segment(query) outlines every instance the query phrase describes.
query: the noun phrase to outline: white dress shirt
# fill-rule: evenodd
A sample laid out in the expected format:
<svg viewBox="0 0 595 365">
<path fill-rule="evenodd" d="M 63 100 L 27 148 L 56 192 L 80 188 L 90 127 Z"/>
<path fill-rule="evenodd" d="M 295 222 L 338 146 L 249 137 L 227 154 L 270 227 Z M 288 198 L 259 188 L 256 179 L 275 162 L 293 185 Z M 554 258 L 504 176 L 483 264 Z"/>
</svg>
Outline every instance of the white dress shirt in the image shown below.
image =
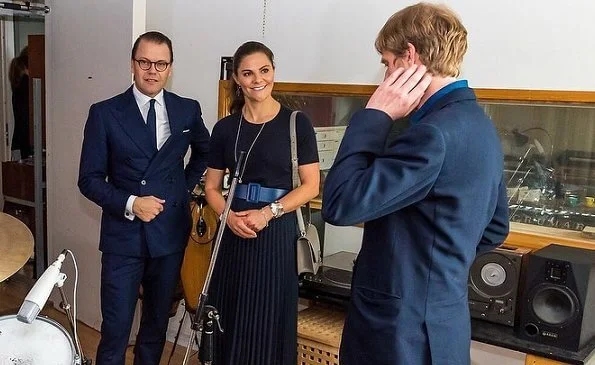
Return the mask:
<svg viewBox="0 0 595 365">
<path fill-rule="evenodd" d="M 155 98 L 156 130 L 156 145 L 158 150 L 160 149 L 170 136 L 171 133 L 167 111 L 164 100 L 163 91 L 162 89 L 156 96 L 152 98 L 139 91 L 135 84 L 133 86 L 133 94 L 143 119 L 146 123 L 147 116 L 150 106 L 150 100 Z M 136 217 L 135 216 L 132 210 L 133 203 L 137 196 L 131 194 L 127 201 L 125 212 L 125 218 L 132 220 Z"/>
</svg>

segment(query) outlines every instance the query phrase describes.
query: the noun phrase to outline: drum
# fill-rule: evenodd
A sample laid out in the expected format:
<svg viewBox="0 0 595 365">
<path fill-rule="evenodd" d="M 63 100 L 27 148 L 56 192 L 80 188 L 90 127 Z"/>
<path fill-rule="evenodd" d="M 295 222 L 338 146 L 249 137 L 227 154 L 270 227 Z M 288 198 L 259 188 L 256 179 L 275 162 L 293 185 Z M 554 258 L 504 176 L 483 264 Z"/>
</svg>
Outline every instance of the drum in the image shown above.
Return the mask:
<svg viewBox="0 0 595 365">
<path fill-rule="evenodd" d="M 74 365 L 76 352 L 72 339 L 66 330 L 58 323 L 51 319 L 45 317 L 39 316 L 30 324 L 23 323 L 17 320 L 16 315 L 0 316 L 0 364 L 15 365 L 25 364 L 30 365 Z"/>
</svg>

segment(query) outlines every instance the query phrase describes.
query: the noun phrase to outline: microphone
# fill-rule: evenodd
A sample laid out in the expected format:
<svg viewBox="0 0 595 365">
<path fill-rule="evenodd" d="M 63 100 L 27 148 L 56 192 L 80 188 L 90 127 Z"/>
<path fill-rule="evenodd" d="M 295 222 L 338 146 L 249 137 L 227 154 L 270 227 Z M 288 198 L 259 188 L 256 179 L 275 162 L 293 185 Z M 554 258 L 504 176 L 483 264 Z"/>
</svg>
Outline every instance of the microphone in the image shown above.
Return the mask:
<svg viewBox="0 0 595 365">
<path fill-rule="evenodd" d="M 514 138 L 514 141 L 517 147 L 521 147 L 525 145 L 529 142 L 529 136 L 523 133 L 518 131 L 516 128 L 512 130 L 512 134 Z"/>
<path fill-rule="evenodd" d="M 540 155 L 545 155 L 545 151 L 542 145 L 537 139 L 533 139 L 533 143 Z"/>
<path fill-rule="evenodd" d="M 29 324 L 33 322 L 47 301 L 54 286 L 60 279 L 64 275 L 61 275 L 60 270 L 62 264 L 65 259 L 67 251 L 65 249 L 52 264 L 48 267 L 29 292 L 19 310 L 17 317 L 19 321 Z"/>
</svg>

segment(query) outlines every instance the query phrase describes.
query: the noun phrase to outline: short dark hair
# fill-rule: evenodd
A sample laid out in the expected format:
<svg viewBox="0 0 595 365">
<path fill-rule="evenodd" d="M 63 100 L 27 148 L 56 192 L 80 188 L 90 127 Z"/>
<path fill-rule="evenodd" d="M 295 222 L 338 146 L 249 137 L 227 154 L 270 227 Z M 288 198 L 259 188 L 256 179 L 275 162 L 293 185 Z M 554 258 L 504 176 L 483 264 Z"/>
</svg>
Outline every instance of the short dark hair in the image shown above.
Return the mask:
<svg viewBox="0 0 595 365">
<path fill-rule="evenodd" d="M 255 41 L 248 41 L 241 45 L 236 51 L 233 56 L 233 73 L 237 76 L 240 64 L 245 57 L 257 53 L 263 53 L 269 60 L 274 68 L 275 68 L 273 52 L 265 44 Z M 232 101 L 229 109 L 230 113 L 240 112 L 245 102 L 243 93 L 233 78 L 232 77 L 231 83 L 232 97 Z"/>
<path fill-rule="evenodd" d="M 170 52 L 170 63 L 173 63 L 173 49 L 171 40 L 166 36 L 160 32 L 156 31 L 149 31 L 139 36 L 136 40 L 133 46 L 131 54 L 131 59 L 135 59 L 135 55 L 141 40 L 143 40 L 157 44 L 161 44 L 165 43 L 168 47 Z"/>
</svg>

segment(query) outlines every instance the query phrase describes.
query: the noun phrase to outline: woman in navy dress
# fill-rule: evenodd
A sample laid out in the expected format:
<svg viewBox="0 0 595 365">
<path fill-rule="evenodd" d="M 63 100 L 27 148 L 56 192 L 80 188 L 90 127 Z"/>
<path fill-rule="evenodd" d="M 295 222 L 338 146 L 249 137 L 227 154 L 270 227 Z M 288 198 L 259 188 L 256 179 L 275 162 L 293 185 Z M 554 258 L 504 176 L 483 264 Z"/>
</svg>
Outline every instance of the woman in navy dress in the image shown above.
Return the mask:
<svg viewBox="0 0 595 365">
<path fill-rule="evenodd" d="M 240 172 L 241 177 L 232 204 L 209 291 L 210 301 L 220 312 L 224 333 L 215 337 L 215 364 L 220 365 L 292 365 L 296 364 L 298 280 L 296 270 L 296 241 L 298 234 L 295 210 L 319 194 L 319 168 L 317 148 L 314 130 L 310 121 L 303 113 L 299 113 L 296 122 L 299 173 L 301 184 L 297 189 L 292 189 L 292 176 L 289 123 L 291 112 L 272 97 L 275 70 L 272 51 L 260 42 L 246 42 L 234 53 L 233 74 L 234 99 L 230 109 L 231 115 L 220 120 L 215 126 L 212 133 L 205 190 L 208 202 L 218 215 L 223 212 L 225 204 L 221 191 L 225 170 L 234 171 L 241 150 L 247 152 L 245 167 Z"/>
</svg>

